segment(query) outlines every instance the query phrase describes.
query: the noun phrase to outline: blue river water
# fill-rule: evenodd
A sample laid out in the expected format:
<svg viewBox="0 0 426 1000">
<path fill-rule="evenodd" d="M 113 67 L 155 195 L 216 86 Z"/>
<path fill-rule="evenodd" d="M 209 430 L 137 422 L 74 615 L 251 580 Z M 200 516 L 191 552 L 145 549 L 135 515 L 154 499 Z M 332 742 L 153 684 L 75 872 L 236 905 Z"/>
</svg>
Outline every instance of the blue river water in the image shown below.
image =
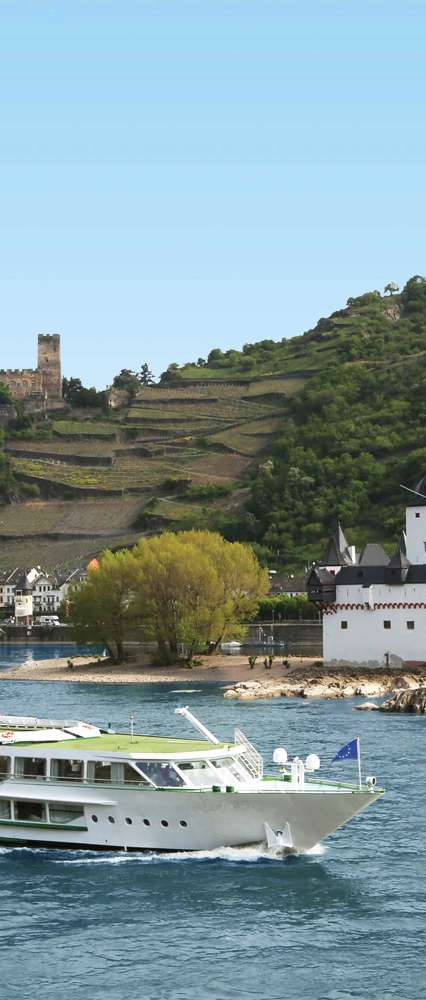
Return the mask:
<svg viewBox="0 0 426 1000">
<path fill-rule="evenodd" d="M 0 996 L 52 1000 L 106 1000 L 253 1000 L 257 997 L 284 1000 L 419 1000 L 426 996 L 426 898 L 424 853 L 426 837 L 425 718 L 353 712 L 355 701 L 276 700 L 246 704 L 224 700 L 221 688 L 214 686 L 157 687 L 138 685 L 0 681 L 1 713 L 71 716 L 126 729 L 130 711 L 135 713 L 138 732 L 184 735 L 192 731 L 172 711 L 178 704 L 188 704 L 220 737 L 229 738 L 236 724 L 261 748 L 269 768 L 273 746 L 284 745 L 290 753 L 316 751 L 323 759 L 323 771 L 349 780 L 354 776 L 354 763 L 325 764 L 339 747 L 355 736 L 360 735 L 364 773 L 375 774 L 386 789 L 385 797 L 307 856 L 274 860 L 261 848 L 174 855 L 102 854 L 2 848 L 0 852 Z"/>
</svg>

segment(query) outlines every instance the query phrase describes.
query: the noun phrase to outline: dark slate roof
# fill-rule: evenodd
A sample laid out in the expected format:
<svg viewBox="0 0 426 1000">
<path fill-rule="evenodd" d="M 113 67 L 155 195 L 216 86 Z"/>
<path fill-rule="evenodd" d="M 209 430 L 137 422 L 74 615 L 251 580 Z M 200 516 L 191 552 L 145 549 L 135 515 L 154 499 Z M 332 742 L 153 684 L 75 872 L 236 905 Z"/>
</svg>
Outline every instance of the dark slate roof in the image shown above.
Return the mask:
<svg viewBox="0 0 426 1000">
<path fill-rule="evenodd" d="M 30 592 L 32 589 L 32 585 L 33 584 L 29 583 L 27 575 L 24 570 L 13 582 L 17 590 L 20 590 L 26 592 Z"/>
<path fill-rule="evenodd" d="M 325 566 L 329 565 L 336 566 L 340 566 L 345 564 L 345 560 L 343 552 L 339 551 L 334 536 L 330 538 L 325 551 L 321 559 L 321 564 Z"/>
<path fill-rule="evenodd" d="M 374 543 L 367 543 L 362 550 L 359 561 L 359 566 L 385 566 L 389 564 L 389 557 L 380 544 Z"/>
<path fill-rule="evenodd" d="M 317 580 L 322 584 L 327 584 L 334 585 L 336 582 L 337 576 L 332 573 L 325 568 L 318 566 L 314 566 L 311 570 L 307 577 L 306 584 L 308 587 L 314 577 Z M 338 576 L 340 579 L 340 572 Z"/>
<path fill-rule="evenodd" d="M 403 552 L 399 544 L 388 563 L 389 568 L 398 568 L 407 569 L 411 564 L 409 560 L 406 555 L 405 550 Z"/>
<path fill-rule="evenodd" d="M 336 530 L 330 538 L 325 551 L 321 560 L 321 565 L 341 566 L 348 564 L 352 564 L 352 560 L 348 550 L 349 546 L 344 533 L 339 522 L 337 522 Z"/>
<path fill-rule="evenodd" d="M 363 567 L 357 566 L 347 566 L 342 568 L 336 578 L 336 585 L 358 585 L 368 587 L 373 584 L 381 584 L 389 582 L 388 575 L 388 567 L 381 565 Z M 407 575 L 404 582 L 411 584 L 426 583 L 426 564 L 420 565 L 410 565 L 407 571 Z"/>
</svg>

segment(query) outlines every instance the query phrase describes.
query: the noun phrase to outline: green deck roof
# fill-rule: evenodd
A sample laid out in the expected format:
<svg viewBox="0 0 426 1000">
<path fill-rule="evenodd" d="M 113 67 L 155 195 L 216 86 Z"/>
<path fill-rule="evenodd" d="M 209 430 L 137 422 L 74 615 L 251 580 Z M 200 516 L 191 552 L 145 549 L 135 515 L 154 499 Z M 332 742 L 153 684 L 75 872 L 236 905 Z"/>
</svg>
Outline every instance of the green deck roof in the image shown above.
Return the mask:
<svg viewBox="0 0 426 1000">
<path fill-rule="evenodd" d="M 69 751 L 71 757 L 76 752 L 91 750 L 99 752 L 114 753 L 173 754 L 182 753 L 205 752 L 206 750 L 221 749 L 229 744 L 213 744 L 205 740 L 195 740 L 138 735 L 134 734 L 133 741 L 130 734 L 103 734 L 99 737 L 87 738 L 80 738 L 55 742 L 28 744 L 36 749 L 57 749 Z M 23 744 L 14 744 L 15 747 Z"/>
</svg>

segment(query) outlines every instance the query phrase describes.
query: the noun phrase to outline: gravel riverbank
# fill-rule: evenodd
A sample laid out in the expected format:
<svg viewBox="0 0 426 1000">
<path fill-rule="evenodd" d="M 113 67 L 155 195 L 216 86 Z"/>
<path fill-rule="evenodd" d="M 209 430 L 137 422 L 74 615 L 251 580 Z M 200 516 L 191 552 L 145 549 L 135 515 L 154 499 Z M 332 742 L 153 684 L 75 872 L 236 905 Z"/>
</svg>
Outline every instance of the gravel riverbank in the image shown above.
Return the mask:
<svg viewBox="0 0 426 1000">
<path fill-rule="evenodd" d="M 225 697 L 246 700 L 281 697 L 336 698 L 357 696 L 374 697 L 381 696 L 398 689 L 417 687 L 426 683 L 426 665 L 389 668 L 363 667 L 356 670 L 352 667 L 338 666 L 326 668 L 317 660 L 306 658 L 290 658 L 284 667 L 281 659 L 275 661 L 270 670 L 265 670 L 262 656 L 252 670 L 245 655 L 218 655 L 200 658 L 200 664 L 191 668 L 185 666 L 155 667 L 146 659 L 117 666 L 104 659 L 99 660 L 89 656 L 32 660 L 28 659 L 18 666 L 1 672 L 2 680 L 29 680 L 95 683 L 131 683 L 156 684 L 212 682 L 226 687 Z"/>
</svg>

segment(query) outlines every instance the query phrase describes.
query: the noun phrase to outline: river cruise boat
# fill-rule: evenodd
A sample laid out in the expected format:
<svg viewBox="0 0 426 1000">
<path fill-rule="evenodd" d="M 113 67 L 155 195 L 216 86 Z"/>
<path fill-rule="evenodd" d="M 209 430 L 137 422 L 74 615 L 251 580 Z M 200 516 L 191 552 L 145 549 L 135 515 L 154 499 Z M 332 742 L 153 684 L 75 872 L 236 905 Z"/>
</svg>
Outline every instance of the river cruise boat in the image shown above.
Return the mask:
<svg viewBox="0 0 426 1000">
<path fill-rule="evenodd" d="M 196 851 L 265 843 L 271 849 L 281 853 L 309 850 L 371 804 L 382 794 L 371 777 L 352 785 L 314 778 L 320 762 L 315 754 L 288 762 L 283 747 L 275 750 L 276 775 L 264 774 L 262 757 L 237 728 L 232 742 L 220 742 L 186 707 L 175 710 L 195 726 L 201 739 L 181 739 L 117 733 L 73 720 L 42 720 L 24 717 L 0 716 L 0 843 L 4 845 L 74 849 Z"/>
</svg>

